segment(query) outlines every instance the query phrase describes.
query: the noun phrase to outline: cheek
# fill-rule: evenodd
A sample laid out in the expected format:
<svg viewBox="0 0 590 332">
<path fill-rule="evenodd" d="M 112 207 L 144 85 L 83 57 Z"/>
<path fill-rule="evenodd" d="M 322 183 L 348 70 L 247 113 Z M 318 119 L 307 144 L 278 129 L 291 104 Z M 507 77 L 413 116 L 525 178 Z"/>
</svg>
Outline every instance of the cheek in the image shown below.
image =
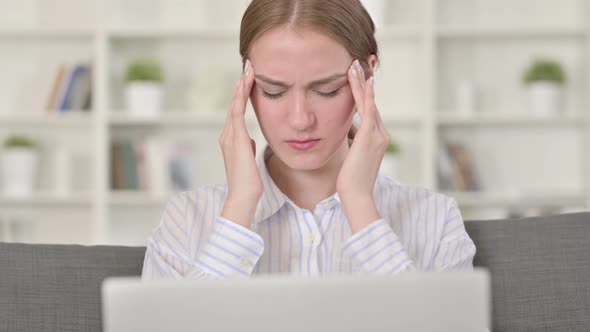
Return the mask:
<svg viewBox="0 0 590 332">
<path fill-rule="evenodd" d="M 325 100 L 320 107 L 323 112 L 319 112 L 324 116 L 323 122 L 329 124 L 336 126 L 341 126 L 348 123 L 352 121 L 352 114 L 355 103 L 352 95 L 349 91 L 345 92 L 343 91 L 341 95 L 331 100 L 329 99 Z"/>
<path fill-rule="evenodd" d="M 279 130 L 280 124 L 285 122 L 281 120 L 281 102 L 277 103 L 276 101 L 266 99 L 259 94 L 253 91 L 251 95 L 251 102 L 254 109 L 257 120 L 262 131 L 268 142 L 269 137 L 273 137 L 275 132 Z"/>
</svg>

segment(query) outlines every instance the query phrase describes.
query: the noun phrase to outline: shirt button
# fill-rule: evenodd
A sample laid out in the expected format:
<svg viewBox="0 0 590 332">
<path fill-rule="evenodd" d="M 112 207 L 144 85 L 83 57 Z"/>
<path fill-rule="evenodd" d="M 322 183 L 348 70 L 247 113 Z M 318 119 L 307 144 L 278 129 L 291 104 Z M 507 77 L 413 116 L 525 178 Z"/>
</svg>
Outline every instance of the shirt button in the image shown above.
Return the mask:
<svg viewBox="0 0 590 332">
<path fill-rule="evenodd" d="M 251 260 L 247 258 L 243 258 L 241 262 L 241 266 L 244 268 L 251 268 L 252 266 L 252 262 Z"/>
<path fill-rule="evenodd" d="M 309 238 L 310 242 L 312 245 L 316 243 L 317 236 L 315 234 L 311 234 Z"/>
</svg>

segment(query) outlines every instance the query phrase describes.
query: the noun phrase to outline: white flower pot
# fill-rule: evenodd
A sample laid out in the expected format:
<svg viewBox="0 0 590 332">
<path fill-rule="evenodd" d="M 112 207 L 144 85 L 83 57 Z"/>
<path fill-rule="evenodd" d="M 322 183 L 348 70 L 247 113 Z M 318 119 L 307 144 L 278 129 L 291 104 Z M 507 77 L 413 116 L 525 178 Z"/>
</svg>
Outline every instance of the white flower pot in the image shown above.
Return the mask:
<svg viewBox="0 0 590 332">
<path fill-rule="evenodd" d="M 360 0 L 370 15 L 374 23 L 377 28 L 383 27 L 386 23 L 385 20 L 387 7 L 386 9 L 387 0 Z"/>
<path fill-rule="evenodd" d="M 393 178 L 397 178 L 398 174 L 398 164 L 399 160 L 398 156 L 394 154 L 386 153 L 384 157 L 380 166 L 380 172 L 385 175 L 389 176 Z"/>
<path fill-rule="evenodd" d="M 35 150 L 24 148 L 11 148 L 3 150 L 2 161 L 2 177 L 4 188 L 4 194 L 9 197 L 14 197 L 23 198 L 32 196 L 36 178 L 38 160 L 38 156 Z"/>
<path fill-rule="evenodd" d="M 551 116 L 558 115 L 562 110 L 562 88 L 559 84 L 551 82 L 536 82 L 530 84 L 527 89 L 529 102 L 530 111 L 535 115 L 542 116 Z"/>
<path fill-rule="evenodd" d="M 154 82 L 132 82 L 127 84 L 125 92 L 126 107 L 130 115 L 138 117 L 156 117 L 160 115 L 162 107 L 163 91 L 162 84 Z"/>
</svg>

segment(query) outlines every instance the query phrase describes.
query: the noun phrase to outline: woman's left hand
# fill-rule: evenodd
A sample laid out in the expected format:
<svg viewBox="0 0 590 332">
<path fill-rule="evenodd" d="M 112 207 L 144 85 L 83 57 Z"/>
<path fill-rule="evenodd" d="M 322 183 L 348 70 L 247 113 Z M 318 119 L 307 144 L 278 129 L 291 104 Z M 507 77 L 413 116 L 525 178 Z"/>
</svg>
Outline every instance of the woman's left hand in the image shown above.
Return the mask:
<svg viewBox="0 0 590 332">
<path fill-rule="evenodd" d="M 366 81 L 364 71 L 356 59 L 348 71 L 348 78 L 361 122 L 353 142 L 339 173 L 336 184 L 338 193 L 343 204 L 353 234 L 380 218 L 374 202 L 373 191 L 378 172 L 386 150 L 390 140 L 390 136 L 382 122 L 375 100 L 373 77 Z"/>
</svg>

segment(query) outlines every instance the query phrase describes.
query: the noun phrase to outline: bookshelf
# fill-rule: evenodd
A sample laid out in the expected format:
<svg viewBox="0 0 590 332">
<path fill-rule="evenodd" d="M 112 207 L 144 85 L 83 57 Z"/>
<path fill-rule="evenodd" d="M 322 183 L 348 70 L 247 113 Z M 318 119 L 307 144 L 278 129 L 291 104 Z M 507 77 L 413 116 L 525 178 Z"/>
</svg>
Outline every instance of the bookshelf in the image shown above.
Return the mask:
<svg viewBox="0 0 590 332">
<path fill-rule="evenodd" d="M 47 147 L 41 160 L 48 165 L 39 174 L 38 194 L 26 201 L 0 197 L 2 232 L 13 229 L 20 235 L 10 237 L 28 242 L 141 245 L 158 222 L 171 191 L 147 191 L 111 190 L 110 143 L 118 141 L 142 141 L 150 137 L 193 142 L 200 167 L 194 185 L 225 182 L 223 163 L 217 140 L 225 121 L 225 103 L 229 103 L 240 68 L 238 49 L 238 21 L 245 1 L 130 0 L 123 2 L 112 0 L 64 1 L 73 10 L 63 11 L 63 1 L 29 0 L 16 4 L 3 0 L 0 7 L 16 6 L 23 19 L 0 22 L 0 51 L 4 51 L 4 78 L 0 80 L 0 92 L 8 98 L 0 99 L 0 137 L 16 130 L 42 140 Z M 398 169 L 401 182 L 431 188 L 457 198 L 465 220 L 503 217 L 511 210 L 551 207 L 564 210 L 590 209 L 590 119 L 588 85 L 590 81 L 590 18 L 588 5 L 583 0 L 502 1 L 429 0 L 411 1 L 395 0 L 388 2 L 386 25 L 377 30 L 382 63 L 376 74 L 377 103 L 387 128 L 403 149 Z M 73 111 L 62 114 L 42 111 L 45 98 L 23 98 L 22 89 L 44 89 L 30 83 L 37 71 L 45 75 L 36 81 L 52 83 L 56 63 L 89 60 L 93 63 L 93 102 L 91 112 Z M 527 112 L 526 97 L 520 78 L 525 66 L 538 54 L 560 59 L 568 75 L 564 114 L 543 119 Z M 154 119 L 133 118 L 126 113 L 123 93 L 125 64 L 138 56 L 149 56 L 161 62 L 166 77 L 163 115 Z M 481 193 L 441 189 L 438 171 L 439 143 L 449 141 L 464 143 L 483 187 Z M 73 168 L 71 192 L 62 197 L 53 193 L 56 170 L 51 168 L 53 147 L 62 144 L 77 152 Z M 471 115 L 456 112 L 455 84 L 466 79 L 474 83 L 477 91 L 476 107 Z M 246 122 L 260 149 L 264 143 L 250 107 Z M 209 98 L 189 98 L 196 92 Z M 23 232 L 22 220 L 30 221 Z M 219 11 L 221 4 L 232 10 Z M 82 17 L 70 17 L 76 11 Z"/>
</svg>

